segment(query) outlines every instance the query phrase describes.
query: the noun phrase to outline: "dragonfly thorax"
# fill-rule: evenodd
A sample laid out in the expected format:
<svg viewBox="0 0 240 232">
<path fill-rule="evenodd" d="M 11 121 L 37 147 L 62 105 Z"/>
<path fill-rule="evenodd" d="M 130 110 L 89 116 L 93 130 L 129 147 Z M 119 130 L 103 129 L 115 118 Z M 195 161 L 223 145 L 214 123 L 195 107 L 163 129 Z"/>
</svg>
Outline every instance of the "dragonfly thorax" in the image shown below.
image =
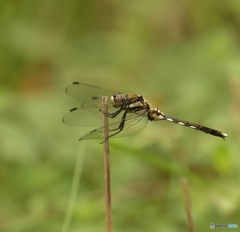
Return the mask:
<svg viewBox="0 0 240 232">
<path fill-rule="evenodd" d="M 113 107 L 117 108 L 121 108 L 126 110 L 129 109 L 135 109 L 144 108 L 148 108 L 148 104 L 141 95 L 131 95 L 119 93 L 117 93 L 111 96 L 111 102 L 113 106 Z"/>
</svg>

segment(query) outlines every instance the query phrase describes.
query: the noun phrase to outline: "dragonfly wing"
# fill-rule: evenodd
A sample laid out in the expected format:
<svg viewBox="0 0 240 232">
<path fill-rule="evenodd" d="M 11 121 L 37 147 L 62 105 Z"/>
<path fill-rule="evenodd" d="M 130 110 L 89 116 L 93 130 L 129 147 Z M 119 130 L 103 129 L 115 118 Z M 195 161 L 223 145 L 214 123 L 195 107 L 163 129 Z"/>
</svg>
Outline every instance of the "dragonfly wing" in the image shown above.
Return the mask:
<svg viewBox="0 0 240 232">
<path fill-rule="evenodd" d="M 66 88 L 66 90 L 67 94 L 76 99 L 80 101 L 81 103 L 80 107 L 85 109 L 90 108 L 98 107 L 99 109 L 101 106 L 102 96 L 107 96 L 109 100 L 109 105 L 111 105 L 111 103 L 110 99 L 113 94 L 117 92 L 115 92 L 110 90 L 103 89 L 98 87 L 83 83 L 79 82 L 72 82 L 74 83 L 68 85 Z"/>
<path fill-rule="evenodd" d="M 105 90 L 101 88 L 87 84 L 79 82 L 74 82 L 70 84 L 66 87 L 66 93 L 76 99 L 82 102 L 84 99 L 97 96 L 98 97 L 104 94 Z"/>
<path fill-rule="evenodd" d="M 121 120 L 113 123 L 111 123 L 108 125 L 109 137 L 111 138 L 115 138 L 132 135 L 136 134 L 142 131 L 146 126 L 147 125 L 148 119 L 145 114 L 141 115 L 137 115 L 134 113 L 129 113 L 129 116 L 125 119 L 125 123 L 123 129 L 120 131 L 119 125 L 120 127 Z M 87 134 L 80 138 L 80 140 L 95 139 L 103 139 L 103 133 L 104 127 L 100 127 L 100 128 L 93 130 Z"/>
<path fill-rule="evenodd" d="M 79 82 L 73 82 L 66 87 L 66 93 L 72 97 L 80 101 L 81 102 L 81 106 L 80 107 L 85 109 L 90 108 L 98 107 L 99 108 L 101 107 L 102 97 L 103 96 L 107 96 L 108 98 L 108 103 L 110 108 L 112 107 L 111 98 L 111 96 L 117 93 L 123 93 L 131 95 L 135 94 L 133 93 L 128 91 L 114 90 L 109 90 L 98 87 L 91 85 Z"/>
<path fill-rule="evenodd" d="M 71 109 L 70 111 L 63 116 L 63 123 L 70 125 L 84 127 L 100 127 L 102 124 L 102 120 L 103 114 L 101 110 L 101 105 L 99 104 L 91 107 L 89 104 L 86 106 L 79 106 L 81 107 Z M 109 118 L 110 123 L 119 125 L 120 124 L 123 113 L 122 111 L 117 117 L 113 118 Z M 118 109 L 114 108 L 112 105 L 108 107 L 109 109 L 108 113 L 114 113 Z"/>
<path fill-rule="evenodd" d="M 68 125 L 78 126 L 83 127 L 98 127 L 102 125 L 102 113 L 98 108 L 94 108 L 86 110 L 85 110 L 81 108 L 72 108 L 68 113 L 63 116 L 63 122 Z"/>
<path fill-rule="evenodd" d="M 66 87 L 67 94 L 80 101 L 81 103 L 78 108 L 74 108 L 64 115 L 63 120 L 65 124 L 83 127 L 100 127 L 92 131 L 88 134 L 82 137 L 80 140 L 88 139 L 103 138 L 102 116 L 101 108 L 102 96 L 108 96 L 108 113 L 113 114 L 118 110 L 112 105 L 111 96 L 117 93 L 123 93 L 127 96 L 135 95 L 131 92 L 129 92 L 118 90 L 108 90 L 91 85 L 79 82 L 74 82 Z M 125 110 L 116 116 L 118 117 L 113 118 L 109 118 L 109 135 L 115 137 L 120 137 L 135 134 L 141 131 L 146 126 L 148 119 L 143 115 L 147 112 L 128 113 L 125 119 L 124 127 L 121 132 L 119 126 L 120 126 Z"/>
</svg>

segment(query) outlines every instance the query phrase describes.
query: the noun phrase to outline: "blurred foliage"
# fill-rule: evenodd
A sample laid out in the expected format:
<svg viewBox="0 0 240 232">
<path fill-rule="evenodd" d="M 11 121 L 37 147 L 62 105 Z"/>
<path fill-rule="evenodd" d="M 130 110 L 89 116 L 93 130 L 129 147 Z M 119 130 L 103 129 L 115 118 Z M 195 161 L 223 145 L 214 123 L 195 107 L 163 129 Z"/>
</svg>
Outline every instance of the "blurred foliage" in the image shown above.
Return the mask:
<svg viewBox="0 0 240 232">
<path fill-rule="evenodd" d="M 240 216 L 239 198 L 240 164 L 239 152 L 240 134 L 239 126 L 240 72 L 240 1 L 221 1 L 154 0 L 148 1 L 75 1 L 51 0 L 33 1 L 27 0 L 17 1 L 9 0 L 0 2 L 0 116 L 0 176 L 1 180 L 0 199 L 0 231 L 10 232 L 21 231 L 60 231 L 68 203 L 77 154 L 85 157 L 79 191 L 69 231 L 105 231 L 105 224 L 102 147 L 96 140 L 78 143 L 77 139 L 85 133 L 82 128 L 68 127 L 62 124 L 61 119 L 64 113 L 78 104 L 64 93 L 65 86 L 72 81 L 79 81 L 115 89 L 124 89 L 142 94 L 155 106 L 161 108 L 166 114 L 215 128 L 228 134 L 226 142 L 202 133 L 165 122 L 151 122 L 141 134 L 131 137 L 111 140 L 111 155 L 113 226 L 114 231 L 187 231 L 187 221 L 179 179 L 184 176 L 188 177 L 194 222 L 197 231 L 206 231 L 211 223 L 238 223 Z"/>
</svg>

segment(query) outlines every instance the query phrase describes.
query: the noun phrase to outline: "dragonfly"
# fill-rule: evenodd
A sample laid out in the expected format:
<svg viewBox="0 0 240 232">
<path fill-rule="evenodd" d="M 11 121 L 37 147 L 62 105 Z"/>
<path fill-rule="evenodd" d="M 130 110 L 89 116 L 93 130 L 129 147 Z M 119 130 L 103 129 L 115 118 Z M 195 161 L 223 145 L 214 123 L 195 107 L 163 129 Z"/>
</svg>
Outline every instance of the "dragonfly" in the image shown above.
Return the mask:
<svg viewBox="0 0 240 232">
<path fill-rule="evenodd" d="M 70 125 L 84 127 L 93 127 L 94 129 L 88 133 L 82 136 L 79 140 L 98 139 L 103 139 L 103 134 L 104 128 L 102 125 L 102 117 L 103 113 L 107 114 L 110 120 L 108 125 L 109 137 L 107 138 L 114 138 L 137 134 L 143 130 L 149 121 L 161 121 L 163 120 L 201 131 L 208 134 L 219 137 L 225 140 L 226 134 L 214 129 L 194 123 L 174 118 L 166 115 L 158 108 L 152 108 L 142 95 L 141 95 L 126 91 L 114 90 L 109 90 L 84 83 L 78 82 L 73 82 L 66 87 L 66 93 L 72 97 L 80 101 L 79 107 L 72 108 L 68 113 L 63 116 L 63 123 Z M 102 96 L 107 96 L 110 101 L 108 101 L 108 112 L 102 112 Z"/>
</svg>

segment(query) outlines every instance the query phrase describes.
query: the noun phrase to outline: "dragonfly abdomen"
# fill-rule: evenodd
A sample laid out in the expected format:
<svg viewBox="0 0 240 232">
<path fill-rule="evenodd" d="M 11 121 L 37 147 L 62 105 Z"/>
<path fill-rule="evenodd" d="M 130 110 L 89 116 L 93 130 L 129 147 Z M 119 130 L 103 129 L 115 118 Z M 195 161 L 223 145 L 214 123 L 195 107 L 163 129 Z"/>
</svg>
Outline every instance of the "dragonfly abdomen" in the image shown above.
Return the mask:
<svg viewBox="0 0 240 232">
<path fill-rule="evenodd" d="M 163 113 L 160 109 L 156 108 L 149 111 L 148 115 L 148 119 L 152 121 L 165 120 L 184 126 L 197 130 L 198 130 L 211 135 L 223 138 L 225 141 L 225 137 L 227 137 L 227 134 L 221 132 L 214 129 L 209 128 L 198 124 L 189 122 L 187 121 L 181 120 L 174 118 L 168 116 Z"/>
</svg>

